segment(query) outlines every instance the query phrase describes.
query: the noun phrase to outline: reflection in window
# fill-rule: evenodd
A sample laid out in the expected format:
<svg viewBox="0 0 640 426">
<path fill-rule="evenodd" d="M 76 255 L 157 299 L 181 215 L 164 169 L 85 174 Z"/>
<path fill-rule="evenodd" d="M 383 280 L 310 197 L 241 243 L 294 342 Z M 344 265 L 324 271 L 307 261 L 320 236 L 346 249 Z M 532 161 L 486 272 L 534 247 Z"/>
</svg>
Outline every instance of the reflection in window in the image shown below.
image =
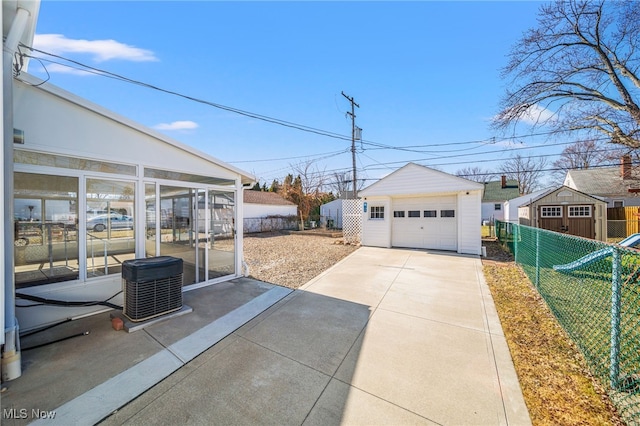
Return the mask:
<svg viewBox="0 0 640 426">
<path fill-rule="evenodd" d="M 418 210 L 412 210 L 408 211 L 408 217 L 413 218 L 419 218 L 420 216 L 420 211 Z"/>
<path fill-rule="evenodd" d="M 14 208 L 15 280 L 17 288 L 79 279 L 77 222 L 78 190 L 78 178 L 15 172 L 14 177 Z"/>
<path fill-rule="evenodd" d="M 451 218 L 455 217 L 455 210 L 441 210 L 440 213 L 440 217 L 443 218 Z"/>
<path fill-rule="evenodd" d="M 156 211 L 156 192 L 155 184 L 145 184 L 145 208 L 146 212 L 145 231 L 145 249 L 147 258 L 156 256 L 156 243 L 157 227 L 156 220 L 157 216 Z"/>
<path fill-rule="evenodd" d="M 87 179 L 86 183 L 87 211 L 87 217 L 85 226 L 87 231 L 87 276 L 90 277 L 121 273 L 122 261 L 135 258 L 134 218 L 135 186 L 133 182 L 127 182 L 98 179 Z"/>
<path fill-rule="evenodd" d="M 425 218 L 430 217 L 437 217 L 437 211 L 435 210 L 424 210 L 423 214 Z"/>
</svg>

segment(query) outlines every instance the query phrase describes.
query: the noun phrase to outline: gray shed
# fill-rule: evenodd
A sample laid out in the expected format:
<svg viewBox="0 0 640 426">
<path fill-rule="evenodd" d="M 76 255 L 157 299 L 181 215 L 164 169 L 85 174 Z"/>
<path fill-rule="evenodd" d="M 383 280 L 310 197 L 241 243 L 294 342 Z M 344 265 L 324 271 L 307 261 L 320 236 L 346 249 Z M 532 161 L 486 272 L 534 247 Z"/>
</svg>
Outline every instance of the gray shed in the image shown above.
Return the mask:
<svg viewBox="0 0 640 426">
<path fill-rule="evenodd" d="M 607 235 L 606 202 L 602 200 L 565 186 L 561 186 L 541 193 L 532 199 L 529 203 L 521 205 L 518 209 L 518 218 L 520 224 L 602 241 L 606 241 Z"/>
</svg>

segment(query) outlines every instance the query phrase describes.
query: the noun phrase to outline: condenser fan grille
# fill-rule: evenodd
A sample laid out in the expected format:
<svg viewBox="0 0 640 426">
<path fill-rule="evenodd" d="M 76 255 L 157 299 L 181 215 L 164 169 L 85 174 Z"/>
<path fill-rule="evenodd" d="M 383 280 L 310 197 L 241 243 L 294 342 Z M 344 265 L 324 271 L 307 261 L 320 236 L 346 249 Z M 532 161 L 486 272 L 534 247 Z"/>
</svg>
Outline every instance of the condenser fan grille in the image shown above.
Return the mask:
<svg viewBox="0 0 640 426">
<path fill-rule="evenodd" d="M 182 259 L 165 256 L 145 259 L 137 259 L 123 262 L 123 283 L 124 301 L 123 314 L 132 321 L 142 321 L 182 309 Z"/>
</svg>

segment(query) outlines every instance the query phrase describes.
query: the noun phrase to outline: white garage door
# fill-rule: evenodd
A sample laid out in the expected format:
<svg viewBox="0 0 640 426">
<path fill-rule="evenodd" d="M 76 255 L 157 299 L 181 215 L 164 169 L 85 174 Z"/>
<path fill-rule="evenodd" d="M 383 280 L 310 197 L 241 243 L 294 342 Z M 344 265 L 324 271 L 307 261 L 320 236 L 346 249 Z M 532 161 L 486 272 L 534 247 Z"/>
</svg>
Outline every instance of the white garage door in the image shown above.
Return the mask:
<svg viewBox="0 0 640 426">
<path fill-rule="evenodd" d="M 433 197 L 402 199 L 394 199 L 392 211 L 392 246 L 399 247 L 434 249 L 457 251 L 457 225 L 456 196 L 447 196 L 445 197 Z"/>
</svg>

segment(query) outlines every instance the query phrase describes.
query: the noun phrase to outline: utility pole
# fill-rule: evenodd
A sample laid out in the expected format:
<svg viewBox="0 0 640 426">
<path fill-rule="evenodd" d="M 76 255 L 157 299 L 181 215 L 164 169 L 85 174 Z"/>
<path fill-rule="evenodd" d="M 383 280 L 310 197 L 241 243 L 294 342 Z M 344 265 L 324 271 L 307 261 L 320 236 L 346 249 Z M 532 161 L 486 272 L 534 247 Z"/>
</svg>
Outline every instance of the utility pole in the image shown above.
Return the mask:
<svg viewBox="0 0 640 426">
<path fill-rule="evenodd" d="M 355 117 L 356 117 L 354 108 L 359 106 L 354 100 L 354 98 L 347 95 L 342 91 L 342 95 L 351 103 L 351 112 L 347 112 L 347 115 L 350 115 L 352 123 L 352 145 L 351 149 L 352 155 L 353 177 L 353 198 L 356 199 L 357 197 L 357 184 L 356 173 L 355 140 L 356 136 Z"/>
</svg>

